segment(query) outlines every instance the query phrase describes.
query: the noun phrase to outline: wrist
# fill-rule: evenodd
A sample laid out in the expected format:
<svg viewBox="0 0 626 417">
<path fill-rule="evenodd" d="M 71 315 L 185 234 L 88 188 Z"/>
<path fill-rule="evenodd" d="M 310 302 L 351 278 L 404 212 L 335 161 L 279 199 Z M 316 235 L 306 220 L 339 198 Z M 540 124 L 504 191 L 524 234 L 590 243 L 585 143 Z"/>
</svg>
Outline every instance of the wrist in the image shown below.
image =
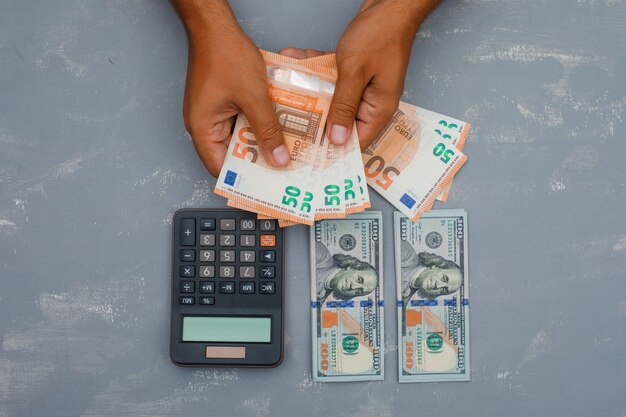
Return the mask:
<svg viewBox="0 0 626 417">
<path fill-rule="evenodd" d="M 365 0 L 361 9 L 361 11 L 371 6 L 378 5 L 384 9 L 389 14 L 393 14 L 396 21 L 402 26 L 414 34 L 418 31 L 419 27 L 428 15 L 438 4 L 441 0 Z"/>
<path fill-rule="evenodd" d="M 205 40 L 219 34 L 231 33 L 234 31 L 240 31 L 241 29 L 227 1 L 225 0 L 171 0 L 174 7 L 178 13 L 185 27 L 190 42 L 195 42 L 196 40 L 207 41 Z"/>
</svg>

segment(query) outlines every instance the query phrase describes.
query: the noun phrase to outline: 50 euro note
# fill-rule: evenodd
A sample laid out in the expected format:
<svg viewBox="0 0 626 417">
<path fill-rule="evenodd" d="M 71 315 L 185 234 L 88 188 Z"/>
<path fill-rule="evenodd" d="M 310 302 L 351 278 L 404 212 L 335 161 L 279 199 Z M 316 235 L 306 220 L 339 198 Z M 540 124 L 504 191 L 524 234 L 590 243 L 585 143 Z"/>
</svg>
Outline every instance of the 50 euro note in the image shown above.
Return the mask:
<svg viewBox="0 0 626 417">
<path fill-rule="evenodd" d="M 469 132 L 471 126 L 470 123 L 444 115 L 406 103 L 402 103 L 405 112 L 410 115 L 412 114 L 424 120 L 425 128 L 431 129 L 435 133 L 461 151 L 463 151 Z M 449 183 L 435 199 L 446 203 L 452 185 L 452 181 Z"/>
<path fill-rule="evenodd" d="M 316 219 L 345 217 L 346 213 L 361 211 L 369 207 L 369 196 L 364 180 L 364 174 L 360 154 L 360 148 L 356 128 L 344 146 L 334 146 L 325 135 L 322 139 L 322 144 L 308 181 L 316 183 L 318 189 L 315 195 Z M 336 77 L 336 66 L 328 65 L 327 61 L 299 60 L 263 51 L 264 56 L 268 62 L 268 70 L 269 77 L 285 84 L 309 90 L 332 97 L 334 93 Z M 315 70 L 307 74 L 298 69 L 302 65 L 309 65 Z M 323 77 L 317 76 L 321 69 L 328 71 L 329 76 Z"/>
<path fill-rule="evenodd" d="M 381 194 L 399 209 L 415 220 L 424 212 L 430 210 L 436 199 L 445 202 L 450 191 L 454 175 L 467 159 L 462 153 L 470 128 L 469 123 L 400 101 L 398 110 L 388 125 L 371 146 L 363 152 L 363 161 L 369 185 Z M 318 65 L 336 69 L 336 61 L 335 54 L 327 54 L 303 60 Z M 427 164 L 436 160 L 429 156 L 430 146 L 434 157 L 438 157 L 447 166 L 441 173 L 440 166 Z M 388 191 L 395 178 L 404 170 L 401 187 L 397 186 Z M 409 187 L 411 181 L 415 181 L 413 187 Z M 459 158 L 452 158 L 456 152 Z"/>
<path fill-rule="evenodd" d="M 384 380 L 384 326 L 382 228 L 382 216 L 380 212 L 367 211 L 351 215 L 344 219 L 332 219 L 316 221 L 310 235 L 311 269 L 312 367 L 313 380 L 320 382 Z"/>
<path fill-rule="evenodd" d="M 467 216 L 465 210 L 434 210 L 422 216 L 415 224 L 401 212 L 394 212 L 394 231 L 395 265 L 397 293 L 399 382 L 466 381 L 470 379 L 468 252 Z"/>
<path fill-rule="evenodd" d="M 428 128 L 428 123 L 416 115 L 412 106 L 401 102 L 398 109 L 379 137 L 374 140 L 362 154 L 365 174 L 369 185 L 413 221 L 417 221 L 420 216 L 431 209 L 436 198 L 451 181 L 456 173 L 468 158 L 450 142 Z"/>
<path fill-rule="evenodd" d="M 291 156 L 288 167 L 279 169 L 271 166 L 259 157 L 256 139 L 244 115 L 238 116 L 226 159 L 214 192 L 228 198 L 228 205 L 255 212 L 262 216 L 277 218 L 282 225 L 300 223 L 311 224 L 314 219 L 344 217 L 347 212 L 362 210 L 370 204 L 366 187 L 360 188 L 360 193 L 351 190 L 359 180 L 364 178 L 362 165 L 355 163 L 357 155 L 352 147 L 334 147 L 324 133 L 324 126 L 334 88 L 336 69 L 262 51 L 268 70 L 269 92 Z M 350 200 L 358 200 L 359 204 L 355 204 Z"/>
</svg>

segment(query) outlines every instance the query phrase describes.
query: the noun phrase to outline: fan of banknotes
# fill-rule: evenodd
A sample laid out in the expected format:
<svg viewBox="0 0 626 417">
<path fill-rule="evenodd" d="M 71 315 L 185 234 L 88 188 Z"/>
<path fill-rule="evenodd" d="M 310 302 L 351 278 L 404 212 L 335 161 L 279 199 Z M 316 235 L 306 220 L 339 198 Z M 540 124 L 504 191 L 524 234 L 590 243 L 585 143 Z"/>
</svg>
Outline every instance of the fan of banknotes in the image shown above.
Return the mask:
<svg viewBox="0 0 626 417">
<path fill-rule="evenodd" d="M 267 164 L 260 155 L 254 134 L 246 117 L 242 114 L 237 118 L 227 155 L 214 191 L 228 199 L 227 205 L 257 213 L 260 218 L 278 219 L 281 227 L 299 223 L 312 225 L 315 220 L 343 218 L 350 214 L 364 211 L 370 204 L 367 184 L 413 221 L 432 208 L 435 200 L 446 201 L 453 178 L 467 159 L 462 151 L 471 124 L 402 102 L 391 120 L 380 135 L 365 151 L 361 152 L 355 127 L 346 145 L 334 146 L 325 135 L 325 125 L 337 76 L 335 57 L 331 54 L 303 60 L 299 60 L 268 52 L 262 51 L 268 70 L 269 92 L 290 153 L 291 161 L 287 167 L 279 169 Z"/>
</svg>

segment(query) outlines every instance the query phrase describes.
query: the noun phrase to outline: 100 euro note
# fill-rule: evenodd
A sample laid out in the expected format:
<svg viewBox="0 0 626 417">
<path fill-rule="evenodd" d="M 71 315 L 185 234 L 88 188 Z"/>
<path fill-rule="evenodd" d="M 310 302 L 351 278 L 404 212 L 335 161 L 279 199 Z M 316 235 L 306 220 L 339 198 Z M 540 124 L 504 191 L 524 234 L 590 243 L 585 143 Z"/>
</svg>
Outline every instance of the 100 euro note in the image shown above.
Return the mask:
<svg viewBox="0 0 626 417">
<path fill-rule="evenodd" d="M 400 106 L 379 137 L 374 140 L 362 154 L 364 169 L 368 184 L 413 221 L 417 221 L 420 216 L 431 209 L 436 198 L 449 183 L 468 158 L 452 144 L 431 130 L 425 120 L 418 117 L 406 103 L 400 103 Z"/>
<path fill-rule="evenodd" d="M 384 331 L 382 217 L 380 212 L 368 211 L 351 215 L 344 219 L 332 219 L 317 221 L 311 229 L 311 289 L 313 380 L 320 382 L 384 380 Z"/>
<path fill-rule="evenodd" d="M 397 292 L 399 382 L 406 382 L 468 381 L 470 377 L 468 252 L 467 216 L 465 210 L 434 210 L 422 216 L 415 224 L 401 212 L 394 212 L 395 265 Z"/>
</svg>

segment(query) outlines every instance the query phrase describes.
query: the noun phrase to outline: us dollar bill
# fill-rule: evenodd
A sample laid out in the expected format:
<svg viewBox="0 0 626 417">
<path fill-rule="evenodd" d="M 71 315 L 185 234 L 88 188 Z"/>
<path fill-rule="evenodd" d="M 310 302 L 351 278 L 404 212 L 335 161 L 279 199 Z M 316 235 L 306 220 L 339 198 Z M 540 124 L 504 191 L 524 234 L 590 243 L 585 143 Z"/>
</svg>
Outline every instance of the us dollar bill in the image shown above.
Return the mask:
<svg viewBox="0 0 626 417">
<path fill-rule="evenodd" d="M 397 289 L 399 382 L 469 381 L 470 377 L 469 310 L 467 218 L 465 210 L 434 210 L 427 213 L 414 223 L 401 212 L 394 212 L 395 268 Z"/>
<path fill-rule="evenodd" d="M 344 219 L 331 219 L 316 221 L 310 232 L 311 270 L 312 353 L 312 373 L 314 381 L 325 382 L 376 380 L 384 380 L 384 356 L 383 352 L 384 330 L 382 216 L 380 212 L 367 211 L 351 215 Z"/>
</svg>

